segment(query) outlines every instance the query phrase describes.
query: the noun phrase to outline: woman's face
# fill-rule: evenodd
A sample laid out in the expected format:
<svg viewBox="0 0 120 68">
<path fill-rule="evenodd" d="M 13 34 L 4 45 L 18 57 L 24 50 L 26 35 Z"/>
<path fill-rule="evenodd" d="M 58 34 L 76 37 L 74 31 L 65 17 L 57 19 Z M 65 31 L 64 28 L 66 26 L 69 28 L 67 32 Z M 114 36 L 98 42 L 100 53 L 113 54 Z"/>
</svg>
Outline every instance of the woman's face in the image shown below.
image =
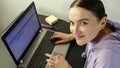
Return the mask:
<svg viewBox="0 0 120 68">
<path fill-rule="evenodd" d="M 87 43 L 88 42 L 92 41 L 97 35 L 100 30 L 104 28 L 104 24 L 103 26 L 104 23 L 101 22 L 104 22 L 100 20 L 99 22 L 96 17 L 97 16 L 95 16 L 89 11 L 83 8 L 77 7 L 72 7 L 71 9 L 70 7 L 69 14 L 70 26 L 70 30 L 73 34 L 75 38 L 78 45 L 83 45 Z"/>
</svg>

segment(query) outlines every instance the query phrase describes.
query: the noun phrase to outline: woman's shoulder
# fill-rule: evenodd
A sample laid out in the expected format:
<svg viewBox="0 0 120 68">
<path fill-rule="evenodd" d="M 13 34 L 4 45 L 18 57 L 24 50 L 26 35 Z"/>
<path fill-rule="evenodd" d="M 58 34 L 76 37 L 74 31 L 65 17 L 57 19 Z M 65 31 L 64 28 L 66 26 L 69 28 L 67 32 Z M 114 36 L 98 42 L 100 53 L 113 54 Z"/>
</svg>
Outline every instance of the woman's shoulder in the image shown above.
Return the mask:
<svg viewBox="0 0 120 68">
<path fill-rule="evenodd" d="M 109 20 L 108 18 L 107 22 L 107 26 L 109 26 L 115 29 L 115 31 L 120 31 L 120 22 L 116 22 L 112 20 Z"/>
<path fill-rule="evenodd" d="M 99 50 L 108 50 L 114 52 L 114 51 L 120 54 L 120 35 L 117 36 L 117 34 L 112 33 L 114 34 L 111 33 L 111 34 L 104 37 L 100 40 L 99 39 L 99 43 L 98 41 L 94 46 L 94 49 Z M 119 37 L 119 38 L 118 39 L 118 37 Z"/>
<path fill-rule="evenodd" d="M 120 46 L 120 32 L 118 33 L 119 32 L 114 32 L 110 34 L 103 37 L 98 41 L 96 45 L 103 46 L 109 46 L 107 45 L 111 46 L 109 45 L 113 46 L 116 45 Z"/>
</svg>

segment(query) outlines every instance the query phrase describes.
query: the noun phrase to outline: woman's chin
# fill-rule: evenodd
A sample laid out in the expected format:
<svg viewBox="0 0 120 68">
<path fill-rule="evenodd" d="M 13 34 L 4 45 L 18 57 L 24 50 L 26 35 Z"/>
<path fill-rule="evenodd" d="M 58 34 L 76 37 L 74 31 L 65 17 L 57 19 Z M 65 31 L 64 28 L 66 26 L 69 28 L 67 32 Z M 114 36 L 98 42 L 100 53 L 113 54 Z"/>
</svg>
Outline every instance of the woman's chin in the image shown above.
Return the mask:
<svg viewBox="0 0 120 68">
<path fill-rule="evenodd" d="M 86 44 L 86 42 L 78 41 L 76 41 L 78 45 L 78 46 L 82 46 Z"/>
</svg>

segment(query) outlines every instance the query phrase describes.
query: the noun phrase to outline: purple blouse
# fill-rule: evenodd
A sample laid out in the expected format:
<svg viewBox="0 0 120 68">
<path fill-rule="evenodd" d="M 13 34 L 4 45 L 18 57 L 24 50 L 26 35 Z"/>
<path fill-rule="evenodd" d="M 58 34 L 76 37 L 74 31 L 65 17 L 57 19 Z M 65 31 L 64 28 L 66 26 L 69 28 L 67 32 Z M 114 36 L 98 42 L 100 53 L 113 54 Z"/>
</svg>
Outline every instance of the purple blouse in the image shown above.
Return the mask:
<svg viewBox="0 0 120 68">
<path fill-rule="evenodd" d="M 120 68 L 120 24 L 116 22 L 109 20 L 107 21 L 107 25 L 113 27 L 115 30 L 116 31 L 108 35 L 106 35 L 98 40 L 94 42 L 89 42 L 87 45 L 85 53 L 86 59 L 87 57 L 86 62 L 84 68 Z"/>
</svg>

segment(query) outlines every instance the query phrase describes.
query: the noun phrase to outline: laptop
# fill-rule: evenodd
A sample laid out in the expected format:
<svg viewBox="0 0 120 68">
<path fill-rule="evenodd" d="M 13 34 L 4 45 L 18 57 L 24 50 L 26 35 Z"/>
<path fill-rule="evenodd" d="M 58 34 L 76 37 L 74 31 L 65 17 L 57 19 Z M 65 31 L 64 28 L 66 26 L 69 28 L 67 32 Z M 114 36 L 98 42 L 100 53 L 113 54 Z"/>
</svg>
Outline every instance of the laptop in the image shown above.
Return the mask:
<svg viewBox="0 0 120 68">
<path fill-rule="evenodd" d="M 9 52 L 12 57 L 18 68 L 48 68 L 48 67 L 47 63 L 45 59 L 49 58 L 45 56 L 45 53 L 52 53 L 54 55 L 58 55 L 58 54 L 64 57 L 65 57 L 69 48 L 70 44 L 71 43 L 63 44 L 55 46 L 54 42 L 50 41 L 50 39 L 49 39 L 52 35 L 55 32 L 53 31 L 42 28 L 40 23 L 38 17 L 34 2 L 32 2 L 26 9 L 26 10 L 19 15 L 8 27 L 2 34 L 1 37 L 3 42 L 7 48 Z"/>
</svg>

